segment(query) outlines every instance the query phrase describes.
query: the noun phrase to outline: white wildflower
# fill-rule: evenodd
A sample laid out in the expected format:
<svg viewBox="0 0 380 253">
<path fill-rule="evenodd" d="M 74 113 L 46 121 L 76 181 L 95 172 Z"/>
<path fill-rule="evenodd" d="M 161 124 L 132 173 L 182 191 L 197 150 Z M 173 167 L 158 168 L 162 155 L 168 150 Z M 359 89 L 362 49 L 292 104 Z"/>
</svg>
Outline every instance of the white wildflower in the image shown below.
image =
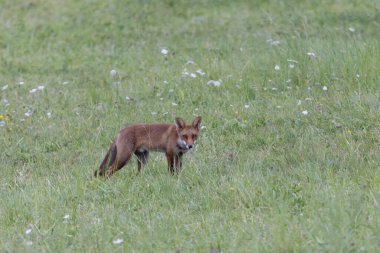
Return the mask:
<svg viewBox="0 0 380 253">
<path fill-rule="evenodd" d="M 187 71 L 186 67 L 184 70 L 183 68 L 182 75 L 183 77 L 188 76 L 191 74 Z"/>
<path fill-rule="evenodd" d="M 119 244 L 123 242 L 123 239 L 119 239 L 121 238 L 114 240 L 113 239 L 113 244 Z"/>
<path fill-rule="evenodd" d="M 8 85 L 4 85 L 2 88 L 2 91 L 6 90 L 8 87 Z"/>
<path fill-rule="evenodd" d="M 267 41 L 270 45 L 275 46 L 276 46 L 280 45 L 280 41 L 278 40 L 268 39 Z"/>
<path fill-rule="evenodd" d="M 128 101 L 132 99 L 128 96 L 127 96 L 124 98 Z"/>
<path fill-rule="evenodd" d="M 302 104 L 302 100 L 298 100 L 297 102 L 297 106 L 301 105 Z"/>
<path fill-rule="evenodd" d="M 28 92 L 33 93 L 35 93 L 39 90 L 35 88 L 33 89 L 32 89 Z"/>
<path fill-rule="evenodd" d="M 277 71 L 280 70 L 280 66 L 279 65 L 275 65 L 274 69 Z"/>
<path fill-rule="evenodd" d="M 306 54 L 310 57 L 309 58 L 313 60 L 316 59 L 317 56 L 316 55 L 314 52 L 309 52 Z"/>
<path fill-rule="evenodd" d="M 308 116 L 308 112 L 309 111 L 306 110 L 302 111 L 302 114 L 306 116 L 307 114 Z"/>
<path fill-rule="evenodd" d="M 322 89 L 324 90 L 322 91 L 327 91 L 329 89 L 325 86 L 324 85 Z"/>
<path fill-rule="evenodd" d="M 355 32 L 355 28 L 351 27 L 349 27 L 348 30 L 353 33 Z"/>
<path fill-rule="evenodd" d="M 169 50 L 165 48 L 162 48 L 161 50 L 161 54 L 166 55 L 169 53 Z"/>
<path fill-rule="evenodd" d="M 175 103 L 173 102 L 172 102 L 172 106 L 176 106 L 179 105 Z"/>
<path fill-rule="evenodd" d="M 20 81 L 19 84 L 20 85 L 24 85 L 24 81 Z"/>
<path fill-rule="evenodd" d="M 205 71 L 204 73 L 201 69 L 197 69 L 199 70 L 196 70 L 196 74 L 197 72 L 200 76 L 204 76 L 205 75 Z"/>
<path fill-rule="evenodd" d="M 191 73 L 190 76 L 190 77 L 195 78 L 197 77 L 195 73 Z"/>
<path fill-rule="evenodd" d="M 296 66 L 295 65 L 296 63 L 297 65 L 298 61 L 291 59 L 287 59 L 288 64 L 289 62 L 288 67 L 292 69 Z"/>
<path fill-rule="evenodd" d="M 42 85 L 38 86 L 37 89 L 41 91 L 44 90 L 45 87 Z"/>
<path fill-rule="evenodd" d="M 219 87 L 221 85 L 221 81 L 219 80 L 209 80 L 207 83 L 207 84 L 212 86 Z"/>
<path fill-rule="evenodd" d="M 51 112 L 47 112 L 46 114 L 48 118 L 51 118 L 52 116 Z"/>
<path fill-rule="evenodd" d="M 245 108 L 247 109 L 251 106 L 249 104 L 245 104 L 244 107 Z"/>
<path fill-rule="evenodd" d="M 27 117 L 30 117 L 32 114 L 32 112 L 30 111 L 28 111 L 25 113 L 23 114 Z"/>
<path fill-rule="evenodd" d="M 62 81 L 64 82 L 61 84 L 66 85 L 70 82 L 66 81 Z"/>
<path fill-rule="evenodd" d="M 30 229 L 29 227 L 27 230 L 26 228 L 25 234 L 27 235 L 31 233 L 32 231 L 31 227 Z"/>
<path fill-rule="evenodd" d="M 113 244 L 116 244 L 117 245 L 122 243 L 123 241 L 124 240 L 119 238 L 115 240 L 113 240 Z"/>
<path fill-rule="evenodd" d="M 114 69 L 113 68 L 110 72 L 110 76 L 113 78 L 115 78 L 118 74 L 118 72 Z"/>
</svg>

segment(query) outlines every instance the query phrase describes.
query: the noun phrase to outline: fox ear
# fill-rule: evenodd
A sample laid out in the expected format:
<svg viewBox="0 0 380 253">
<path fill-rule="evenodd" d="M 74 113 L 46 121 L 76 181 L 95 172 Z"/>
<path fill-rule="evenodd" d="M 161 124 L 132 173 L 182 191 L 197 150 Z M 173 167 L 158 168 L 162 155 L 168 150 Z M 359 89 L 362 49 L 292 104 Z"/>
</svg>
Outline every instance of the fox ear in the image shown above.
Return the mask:
<svg viewBox="0 0 380 253">
<path fill-rule="evenodd" d="M 185 121 L 181 118 L 177 117 L 175 120 L 176 123 L 176 127 L 179 129 L 183 129 L 186 125 Z"/>
<path fill-rule="evenodd" d="M 192 124 L 192 126 L 196 128 L 197 129 L 199 129 L 201 124 L 202 118 L 199 116 L 195 118 Z"/>
</svg>

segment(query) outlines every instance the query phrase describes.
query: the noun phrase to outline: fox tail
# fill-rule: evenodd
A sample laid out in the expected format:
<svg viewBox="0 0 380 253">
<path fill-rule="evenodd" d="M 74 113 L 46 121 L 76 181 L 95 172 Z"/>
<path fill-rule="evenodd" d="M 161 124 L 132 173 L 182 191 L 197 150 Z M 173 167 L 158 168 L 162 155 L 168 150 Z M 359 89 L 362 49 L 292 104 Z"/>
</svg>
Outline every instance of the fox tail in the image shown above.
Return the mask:
<svg viewBox="0 0 380 253">
<path fill-rule="evenodd" d="M 101 176 L 105 176 L 105 172 L 114 162 L 116 158 L 117 153 L 117 149 L 116 145 L 112 144 L 105 157 L 100 165 L 98 170 L 95 170 L 94 175 L 94 177 Z M 99 174 L 98 172 L 99 170 Z"/>
</svg>

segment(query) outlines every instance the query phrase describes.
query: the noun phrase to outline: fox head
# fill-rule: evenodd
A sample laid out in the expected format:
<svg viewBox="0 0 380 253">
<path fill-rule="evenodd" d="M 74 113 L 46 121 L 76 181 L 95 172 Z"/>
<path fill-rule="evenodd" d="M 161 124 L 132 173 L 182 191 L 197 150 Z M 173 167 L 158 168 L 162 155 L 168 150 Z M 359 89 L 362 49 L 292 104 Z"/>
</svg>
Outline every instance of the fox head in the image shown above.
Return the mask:
<svg viewBox="0 0 380 253">
<path fill-rule="evenodd" d="M 199 135 L 200 130 L 201 120 L 202 120 L 200 116 L 197 116 L 193 121 L 191 125 L 187 125 L 183 119 L 181 118 L 177 118 L 175 119 L 177 131 L 178 135 L 177 144 L 181 149 L 185 150 L 189 150 L 193 148 Z"/>
</svg>

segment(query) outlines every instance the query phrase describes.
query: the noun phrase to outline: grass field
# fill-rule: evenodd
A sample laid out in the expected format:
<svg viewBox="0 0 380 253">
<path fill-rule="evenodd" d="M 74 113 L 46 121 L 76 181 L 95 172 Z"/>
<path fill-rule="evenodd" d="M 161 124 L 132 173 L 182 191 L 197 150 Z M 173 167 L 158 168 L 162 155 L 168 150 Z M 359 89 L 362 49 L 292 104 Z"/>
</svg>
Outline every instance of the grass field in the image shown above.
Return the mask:
<svg viewBox="0 0 380 253">
<path fill-rule="evenodd" d="M 375 0 L 297 1 L 229 1 L 225 0 L 101 1 L 2 0 L 0 6 L 0 170 L 0 252 L 211 252 L 380 252 L 380 246 L 380 13 L 380 2 Z M 135 160 L 108 180 L 92 178 L 116 133 L 128 123 L 143 122 L 173 122 L 176 115 L 191 121 L 195 115 L 203 116 L 203 130 L 196 150 L 184 156 L 184 166 L 179 176 L 168 176 L 164 154 L 153 154 L 141 176 L 137 176 Z"/>
</svg>

